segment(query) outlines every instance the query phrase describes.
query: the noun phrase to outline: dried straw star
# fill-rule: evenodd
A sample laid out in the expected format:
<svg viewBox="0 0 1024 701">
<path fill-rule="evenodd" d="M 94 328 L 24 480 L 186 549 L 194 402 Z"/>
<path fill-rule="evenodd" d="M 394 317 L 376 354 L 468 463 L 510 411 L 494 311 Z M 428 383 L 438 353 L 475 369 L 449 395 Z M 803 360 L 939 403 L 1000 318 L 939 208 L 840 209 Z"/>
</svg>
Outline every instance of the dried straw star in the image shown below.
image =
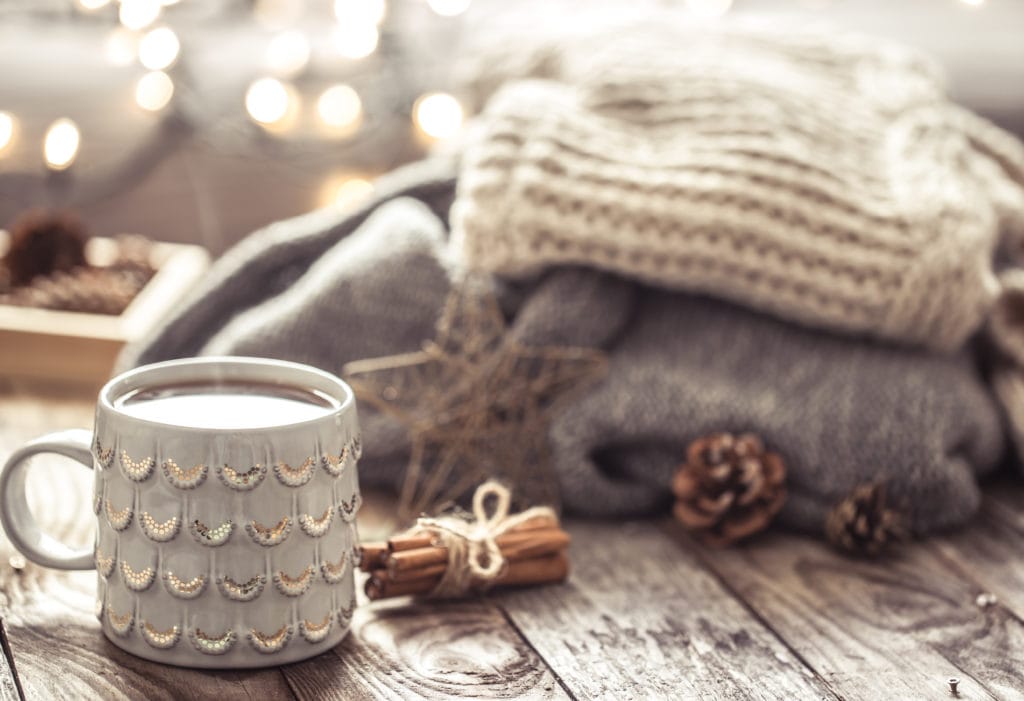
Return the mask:
<svg viewBox="0 0 1024 701">
<path fill-rule="evenodd" d="M 486 478 L 498 478 L 514 484 L 524 503 L 559 505 L 557 484 L 551 472 L 547 440 L 550 414 L 567 395 L 604 375 L 606 359 L 601 351 L 571 347 L 528 347 L 511 338 L 493 293 L 479 280 L 467 279 L 450 294 L 438 324 L 438 338 L 425 343 L 422 351 L 349 363 L 343 370 L 358 397 L 401 422 L 411 434 L 412 449 L 400 499 L 400 516 L 406 519 L 445 508 Z"/>
</svg>

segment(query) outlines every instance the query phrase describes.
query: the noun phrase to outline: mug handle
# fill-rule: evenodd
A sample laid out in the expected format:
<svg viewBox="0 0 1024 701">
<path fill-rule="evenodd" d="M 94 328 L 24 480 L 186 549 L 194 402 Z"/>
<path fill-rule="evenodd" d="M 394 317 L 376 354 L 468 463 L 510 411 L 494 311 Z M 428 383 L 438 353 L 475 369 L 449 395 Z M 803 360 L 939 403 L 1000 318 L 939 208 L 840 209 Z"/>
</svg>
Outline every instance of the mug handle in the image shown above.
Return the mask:
<svg viewBox="0 0 1024 701">
<path fill-rule="evenodd" d="M 0 523 L 14 546 L 28 559 L 42 566 L 65 570 L 86 570 L 94 568 L 94 558 L 92 549 L 73 549 L 43 532 L 30 511 L 26 496 L 26 483 L 28 458 L 41 453 L 54 453 L 71 458 L 92 469 L 93 461 L 91 450 L 92 436 L 90 431 L 83 429 L 72 429 L 44 435 L 29 442 L 12 454 L 0 472 Z"/>
</svg>

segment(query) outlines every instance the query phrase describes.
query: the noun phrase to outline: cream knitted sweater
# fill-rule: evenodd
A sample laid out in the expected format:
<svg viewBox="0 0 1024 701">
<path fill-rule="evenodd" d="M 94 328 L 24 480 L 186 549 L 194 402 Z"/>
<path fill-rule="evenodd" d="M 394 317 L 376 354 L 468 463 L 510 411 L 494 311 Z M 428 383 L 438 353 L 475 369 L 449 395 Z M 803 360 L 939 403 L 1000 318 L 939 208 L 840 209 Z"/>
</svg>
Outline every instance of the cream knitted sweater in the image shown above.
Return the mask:
<svg viewBox="0 0 1024 701">
<path fill-rule="evenodd" d="M 470 266 L 510 276 L 525 276 L 554 264 L 587 264 L 671 288 L 710 294 L 810 325 L 877 336 L 947 350 L 958 347 L 982 322 L 1000 289 L 991 262 L 1002 239 L 1017 247 L 1024 236 L 1024 151 L 1018 141 L 947 101 L 936 67 L 916 53 L 851 37 L 784 36 L 734 30 L 711 33 L 663 27 L 651 32 L 630 31 L 560 49 L 560 60 L 523 61 L 551 80 L 511 81 L 492 98 L 467 139 L 452 218 L 453 243 Z"/>
</svg>

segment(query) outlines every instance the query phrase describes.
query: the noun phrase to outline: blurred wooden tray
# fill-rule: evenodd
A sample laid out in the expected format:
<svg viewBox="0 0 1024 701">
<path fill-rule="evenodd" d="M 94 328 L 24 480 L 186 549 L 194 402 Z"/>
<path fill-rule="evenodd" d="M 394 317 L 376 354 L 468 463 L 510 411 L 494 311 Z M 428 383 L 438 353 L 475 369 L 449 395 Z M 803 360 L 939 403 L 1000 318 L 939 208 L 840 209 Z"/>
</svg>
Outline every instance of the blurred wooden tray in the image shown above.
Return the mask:
<svg viewBox="0 0 1024 701">
<path fill-rule="evenodd" d="M 84 390 L 98 388 L 109 378 L 118 353 L 127 342 L 141 338 L 152 329 L 199 279 L 209 266 L 209 254 L 200 246 L 154 242 L 150 260 L 158 271 L 120 316 L 17 307 L 0 304 L 0 377 L 30 384 L 62 385 Z M 110 260 L 117 246 L 113 239 L 96 237 L 87 242 L 86 259 L 98 265 Z M 6 232 L 0 232 L 0 253 L 7 248 Z"/>
</svg>

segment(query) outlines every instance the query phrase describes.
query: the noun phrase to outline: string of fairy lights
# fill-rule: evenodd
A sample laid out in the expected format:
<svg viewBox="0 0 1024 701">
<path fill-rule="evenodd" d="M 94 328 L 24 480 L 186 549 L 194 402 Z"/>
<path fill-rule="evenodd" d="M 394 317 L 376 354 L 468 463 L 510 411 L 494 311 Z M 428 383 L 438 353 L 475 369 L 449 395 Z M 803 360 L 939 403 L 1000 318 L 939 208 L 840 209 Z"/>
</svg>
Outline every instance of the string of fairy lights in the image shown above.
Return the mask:
<svg viewBox="0 0 1024 701">
<path fill-rule="evenodd" d="M 302 0 L 249 0 L 256 19 L 278 27 L 266 42 L 263 52 L 264 73 L 247 86 L 241 106 L 248 118 L 271 137 L 293 136 L 302 110 L 314 113 L 320 135 L 326 134 L 335 139 L 350 139 L 364 127 L 364 100 L 353 85 L 337 81 L 320 87 L 310 106 L 303 104 L 311 98 L 296 87 L 295 80 L 308 71 L 322 42 L 307 30 L 289 26 L 303 11 Z M 148 113 L 170 112 L 177 90 L 174 68 L 182 58 L 183 45 L 171 22 L 172 8 L 183 0 L 68 0 L 81 15 L 115 14 L 117 24 L 104 41 L 103 54 L 111 64 L 125 66 L 137 62 L 145 72 L 133 84 L 134 103 Z M 388 16 L 388 0 L 325 0 L 325 13 L 333 14 L 315 30 L 327 34 L 327 44 L 338 55 L 351 62 L 360 62 L 378 51 L 382 24 Z M 463 107 L 455 96 L 442 92 L 427 92 L 414 100 L 409 118 L 427 141 L 445 140 L 459 133 L 464 120 Z M 74 165 L 82 143 L 82 132 L 71 116 L 59 116 L 46 129 L 41 148 L 42 164 L 51 172 L 67 171 Z M 329 197 L 339 204 L 363 197 L 373 186 L 362 178 L 348 178 L 331 186 L 337 193 Z M 728 13 L 734 0 L 682 0 L 694 16 L 714 19 Z M 19 136 L 19 123 L 17 115 L 0 104 L 0 159 Z M 472 0 L 389 0 L 393 2 L 423 2 L 440 18 L 453 18 L 468 10 Z M 987 0 L 957 0 L 971 9 L 983 6 Z M 801 0 L 818 5 L 828 0 Z"/>
<path fill-rule="evenodd" d="M 182 57 L 182 42 L 170 22 L 168 8 L 181 0 L 73 0 L 74 10 L 85 15 L 116 11 L 117 27 L 104 39 L 103 56 L 115 66 L 137 62 L 145 71 L 133 85 L 135 105 L 146 112 L 157 113 L 168 110 L 177 92 L 173 69 Z M 270 135 L 286 135 L 293 129 L 306 97 L 292 84 L 314 61 L 314 47 L 308 32 L 295 28 L 285 28 L 271 35 L 264 49 L 265 75 L 255 78 L 246 89 L 242 106 L 249 118 Z M 333 0 L 333 19 L 326 28 L 330 46 L 338 55 L 356 63 L 378 50 L 380 28 L 388 12 L 387 0 Z M 318 126 L 335 138 L 350 138 L 359 132 L 364 116 L 363 102 L 358 90 L 345 82 L 335 82 L 323 88 L 313 101 Z M 418 96 L 409 115 L 421 134 L 429 140 L 444 140 L 457 134 L 464 119 L 462 106 L 454 96 L 440 91 Z M 55 118 L 44 133 L 41 152 L 43 164 L 49 171 L 66 171 L 74 165 L 82 143 L 82 131 L 70 116 Z M 302 11 L 301 3 L 278 0 L 256 0 L 252 7 L 258 21 L 264 15 L 280 21 L 289 12 Z M 19 124 L 16 114 L 0 107 L 0 158 L 18 138 Z M 438 17 L 449 18 L 464 13 L 472 0 L 406 0 L 424 2 Z M 357 179 L 340 187 L 338 198 L 365 190 L 365 182 Z"/>
</svg>

